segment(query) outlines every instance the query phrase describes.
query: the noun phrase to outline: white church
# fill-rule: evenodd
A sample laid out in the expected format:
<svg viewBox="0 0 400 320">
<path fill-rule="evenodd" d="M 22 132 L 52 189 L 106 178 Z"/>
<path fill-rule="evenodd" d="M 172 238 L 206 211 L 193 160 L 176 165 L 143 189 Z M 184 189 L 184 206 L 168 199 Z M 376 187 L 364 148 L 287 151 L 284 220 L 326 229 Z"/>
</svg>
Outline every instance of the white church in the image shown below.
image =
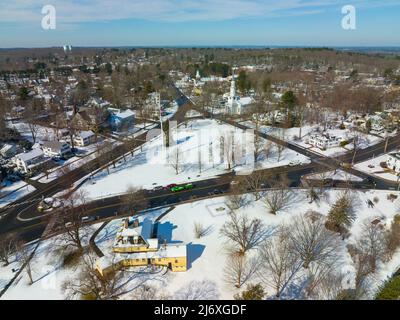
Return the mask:
<svg viewBox="0 0 400 320">
<path fill-rule="evenodd" d="M 230 92 L 225 94 L 224 93 L 224 98 L 226 101 L 225 112 L 234 115 L 239 115 L 243 113 L 247 107 L 254 103 L 254 99 L 251 97 L 240 97 L 240 96 L 236 94 L 236 85 L 235 76 L 233 72 L 232 76 Z"/>
</svg>

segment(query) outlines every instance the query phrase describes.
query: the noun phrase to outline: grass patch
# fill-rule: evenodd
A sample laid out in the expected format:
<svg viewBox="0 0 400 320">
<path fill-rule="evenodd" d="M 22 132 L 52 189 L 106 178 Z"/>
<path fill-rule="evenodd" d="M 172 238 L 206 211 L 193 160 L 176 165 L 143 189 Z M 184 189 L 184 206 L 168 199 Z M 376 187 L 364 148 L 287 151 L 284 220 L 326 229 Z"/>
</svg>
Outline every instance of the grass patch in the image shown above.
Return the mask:
<svg viewBox="0 0 400 320">
<path fill-rule="evenodd" d="M 394 277 L 385 283 L 385 284 L 377 295 L 375 300 L 399 300 L 400 298 L 400 275 Z"/>
</svg>

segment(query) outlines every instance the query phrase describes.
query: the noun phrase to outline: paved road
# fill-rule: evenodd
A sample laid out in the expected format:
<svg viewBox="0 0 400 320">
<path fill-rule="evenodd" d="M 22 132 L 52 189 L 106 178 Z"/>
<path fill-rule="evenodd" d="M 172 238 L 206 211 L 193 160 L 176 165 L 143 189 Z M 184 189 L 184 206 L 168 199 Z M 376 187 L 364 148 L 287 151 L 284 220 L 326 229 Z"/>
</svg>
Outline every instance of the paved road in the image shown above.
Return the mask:
<svg viewBox="0 0 400 320">
<path fill-rule="evenodd" d="M 355 157 L 354 152 L 350 151 L 345 154 L 335 157 L 327 157 L 300 146 L 294 143 L 288 142 L 268 134 L 261 131 L 258 131 L 259 136 L 263 138 L 290 149 L 309 158 L 315 165 L 315 170 L 319 167 L 324 167 L 330 169 L 340 169 L 366 180 L 374 182 L 379 189 L 391 189 L 399 187 L 397 183 L 372 175 L 353 168 L 349 168 L 342 165 L 344 163 L 351 163 L 354 157 L 354 163 L 362 162 L 374 157 L 385 153 L 386 141 L 378 143 L 364 149 L 357 150 Z M 188 103 L 192 105 L 192 108 L 202 113 L 209 118 L 213 118 L 231 125 L 243 130 L 254 129 L 239 123 L 234 120 L 228 119 L 225 116 L 217 114 L 213 114 L 198 107 L 188 98 Z M 388 142 L 386 152 L 388 152 L 399 149 L 400 143 L 400 133 L 395 136 L 390 137 Z M 179 94 L 183 94 L 179 89 L 175 87 Z"/>
<path fill-rule="evenodd" d="M 129 216 L 138 211 L 153 208 L 167 207 L 184 203 L 196 201 L 213 197 L 217 197 L 230 192 L 231 182 L 235 177 L 235 173 L 227 173 L 211 179 L 194 182 L 195 189 L 178 193 L 173 193 L 168 190 L 146 191 L 147 202 L 146 207 L 140 206 L 136 206 L 130 209 L 128 204 L 124 202 L 123 196 L 116 196 L 97 200 L 88 204 L 85 212 L 86 216 L 91 218 L 91 223 L 96 223 L 119 217 Z M 29 221 L 20 221 L 15 227 L 21 237 L 27 241 L 31 241 L 40 238 L 52 214 L 46 217 L 37 217 Z M 290 180 L 290 187 L 301 187 L 301 176 L 315 172 L 315 166 L 311 164 L 293 167 L 281 167 L 264 170 L 272 174 L 286 174 Z M 361 182 L 359 183 L 353 183 L 353 188 L 362 189 L 368 189 L 372 188 L 371 184 Z M 341 187 L 347 187 L 347 185 L 338 182 L 330 186 Z M 27 219 L 30 215 L 23 212 L 22 216 Z M 266 180 L 265 191 L 269 188 Z"/>
<path fill-rule="evenodd" d="M 131 150 L 139 147 L 146 142 L 147 132 L 145 132 L 135 138 L 134 144 L 128 149 L 126 145 L 121 145 L 117 146 L 110 152 L 101 155 L 95 159 L 90 161 L 66 174 L 66 175 L 46 184 L 37 185 L 37 190 L 21 198 L 10 206 L 0 210 L 0 235 L 9 232 L 23 230 L 27 228 L 31 225 L 29 222 L 20 222 L 17 218 L 21 211 L 29 211 L 36 212 L 36 208 L 39 202 L 43 198 L 50 197 L 61 191 L 63 191 L 71 187 L 74 183 L 97 170 L 108 163 L 112 162 Z M 192 107 L 189 104 L 185 103 L 181 103 L 179 109 L 170 120 L 175 120 L 178 124 L 183 121 L 184 121 L 186 112 Z M 178 97 L 183 102 L 187 100 Z M 159 130 L 160 125 L 156 126 Z"/>
<path fill-rule="evenodd" d="M 152 191 L 147 191 L 146 196 L 148 200 L 147 208 L 153 208 L 174 205 L 184 202 L 208 198 L 214 196 L 216 192 L 221 193 L 226 193 L 230 191 L 231 182 L 234 177 L 233 173 L 227 173 L 216 178 L 195 182 L 196 189 L 179 193 L 172 193 L 168 190 Z M 19 205 L 7 211 L 6 216 L 0 220 L 0 234 L 11 232 L 18 232 L 20 236 L 29 241 L 39 238 L 42 234 L 49 220 L 49 216 L 37 216 L 36 208 L 37 200 L 30 205 Z M 311 158 L 312 163 L 307 165 L 292 167 L 279 167 L 266 170 L 274 174 L 286 173 L 291 181 L 291 187 L 299 187 L 303 176 L 308 174 L 326 170 L 326 167 L 338 167 L 338 161 L 347 161 L 353 157 L 352 153 L 334 159 L 322 157 L 304 148 L 280 140 L 275 137 L 260 133 L 265 138 L 286 146 L 297 152 L 305 155 Z M 95 221 L 109 219 L 117 216 L 121 217 L 132 214 L 121 197 L 111 197 L 94 201 L 88 205 L 87 216 L 99 219 Z M 49 183 L 44 190 L 39 190 L 33 194 L 22 199 L 20 201 L 28 200 L 35 197 L 50 196 L 66 188 L 72 181 L 76 181 L 99 167 L 99 159 L 73 171 L 64 179 L 59 179 L 53 183 Z M 172 119 L 182 123 L 186 112 L 195 106 L 178 89 L 177 93 L 180 98 L 180 106 L 177 113 Z M 359 151 L 356 155 L 356 161 L 363 161 L 384 151 L 384 142 Z M 376 185 L 376 189 L 385 189 L 392 188 L 394 184 L 378 179 Z M 388 150 L 396 149 L 400 142 L 400 135 L 389 140 Z M 370 182 L 363 181 L 359 183 L 353 183 L 354 188 L 375 188 Z M 114 159 L 126 152 L 125 148 L 121 147 L 113 151 Z M 36 218 L 32 220 L 22 221 L 17 219 L 18 215 L 27 218 Z M 355 171 L 356 176 L 362 174 L 363 178 L 369 178 L 369 175 Z M 138 146 L 145 141 L 144 136 L 138 138 Z M 104 164 L 111 160 L 107 157 L 101 160 Z M 342 187 L 338 181 L 335 186 Z M 232 124 L 238 126 L 237 122 Z M 134 208 L 140 210 L 145 208 Z"/>
</svg>

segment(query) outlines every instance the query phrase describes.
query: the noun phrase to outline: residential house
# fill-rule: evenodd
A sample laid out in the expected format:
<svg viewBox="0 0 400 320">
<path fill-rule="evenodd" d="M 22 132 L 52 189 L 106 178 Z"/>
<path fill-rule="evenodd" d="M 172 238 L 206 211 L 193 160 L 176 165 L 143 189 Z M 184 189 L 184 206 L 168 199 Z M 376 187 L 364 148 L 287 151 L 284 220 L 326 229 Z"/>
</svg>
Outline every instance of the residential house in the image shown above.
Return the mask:
<svg viewBox="0 0 400 320">
<path fill-rule="evenodd" d="M 111 254 L 107 254 L 96 261 L 96 268 L 102 275 L 122 268 L 133 267 L 146 266 L 150 265 L 168 268 L 174 272 L 187 271 L 187 248 L 185 244 L 168 244 L 166 240 L 159 238 L 153 234 L 154 225 L 150 219 L 146 218 L 140 223 L 138 219 L 128 218 L 124 220 L 122 225 L 116 236 Z"/>
<path fill-rule="evenodd" d="M 44 141 L 42 145 L 42 149 L 45 155 L 45 156 L 52 157 L 64 157 L 69 154 L 71 153 L 71 148 L 69 144 L 65 142 L 61 141 Z"/>
<path fill-rule="evenodd" d="M 308 140 L 308 143 L 314 147 L 316 147 L 322 150 L 327 150 L 327 149 L 335 147 L 339 147 L 343 139 L 342 137 L 334 136 L 327 133 L 323 133 L 325 134 L 311 134 Z"/>
<path fill-rule="evenodd" d="M 112 130 L 116 132 L 118 132 L 129 131 L 132 127 L 133 129 L 135 118 L 135 114 L 132 110 L 128 109 L 123 111 L 119 109 L 109 108 L 110 115 L 109 120 L 110 125 Z"/>
<path fill-rule="evenodd" d="M 13 158 L 13 161 L 16 165 L 18 170 L 19 170 L 24 173 L 27 173 L 32 171 L 32 170 L 45 162 L 45 159 L 43 151 L 39 149 L 33 149 L 32 151 L 18 154 Z"/>
<path fill-rule="evenodd" d="M 0 155 L 5 158 L 10 158 L 14 156 L 18 153 L 19 149 L 15 144 L 5 144 L 1 147 L 0 151 Z"/>
<path fill-rule="evenodd" d="M 82 131 L 73 136 L 75 146 L 79 147 L 83 147 L 91 144 L 95 142 L 95 134 L 91 131 Z"/>
<path fill-rule="evenodd" d="M 81 108 L 71 116 L 72 118 L 73 127 L 77 130 L 87 131 L 90 130 L 98 130 L 98 126 L 105 126 L 108 124 L 107 121 L 109 114 L 106 110 L 99 107 L 90 107 L 92 108 L 84 107 L 86 108 Z"/>
</svg>

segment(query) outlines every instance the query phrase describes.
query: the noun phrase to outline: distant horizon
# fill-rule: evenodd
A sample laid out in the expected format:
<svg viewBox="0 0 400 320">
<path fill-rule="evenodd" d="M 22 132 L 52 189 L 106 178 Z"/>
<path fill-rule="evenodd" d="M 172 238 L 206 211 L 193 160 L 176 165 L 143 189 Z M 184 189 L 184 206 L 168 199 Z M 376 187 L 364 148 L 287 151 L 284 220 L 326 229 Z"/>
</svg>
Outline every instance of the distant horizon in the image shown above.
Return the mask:
<svg viewBox="0 0 400 320">
<path fill-rule="evenodd" d="M 332 46 L 324 45 L 198 45 L 194 44 L 192 45 L 187 45 L 95 45 L 91 46 L 79 45 L 71 45 L 72 48 L 140 48 L 155 48 L 153 49 L 162 48 L 188 48 L 186 49 L 195 48 L 240 48 L 247 49 L 258 48 L 262 49 L 273 48 L 300 48 L 308 49 L 306 48 L 327 49 L 350 49 L 354 48 L 365 49 L 400 49 L 400 45 L 353 45 L 349 46 L 343 45 L 336 45 Z M 53 45 L 51 46 L 28 46 L 6 47 L 0 47 L 0 50 L 27 49 L 44 49 L 63 48 L 63 45 Z M 64 45 L 70 45 L 69 43 Z"/>
</svg>

